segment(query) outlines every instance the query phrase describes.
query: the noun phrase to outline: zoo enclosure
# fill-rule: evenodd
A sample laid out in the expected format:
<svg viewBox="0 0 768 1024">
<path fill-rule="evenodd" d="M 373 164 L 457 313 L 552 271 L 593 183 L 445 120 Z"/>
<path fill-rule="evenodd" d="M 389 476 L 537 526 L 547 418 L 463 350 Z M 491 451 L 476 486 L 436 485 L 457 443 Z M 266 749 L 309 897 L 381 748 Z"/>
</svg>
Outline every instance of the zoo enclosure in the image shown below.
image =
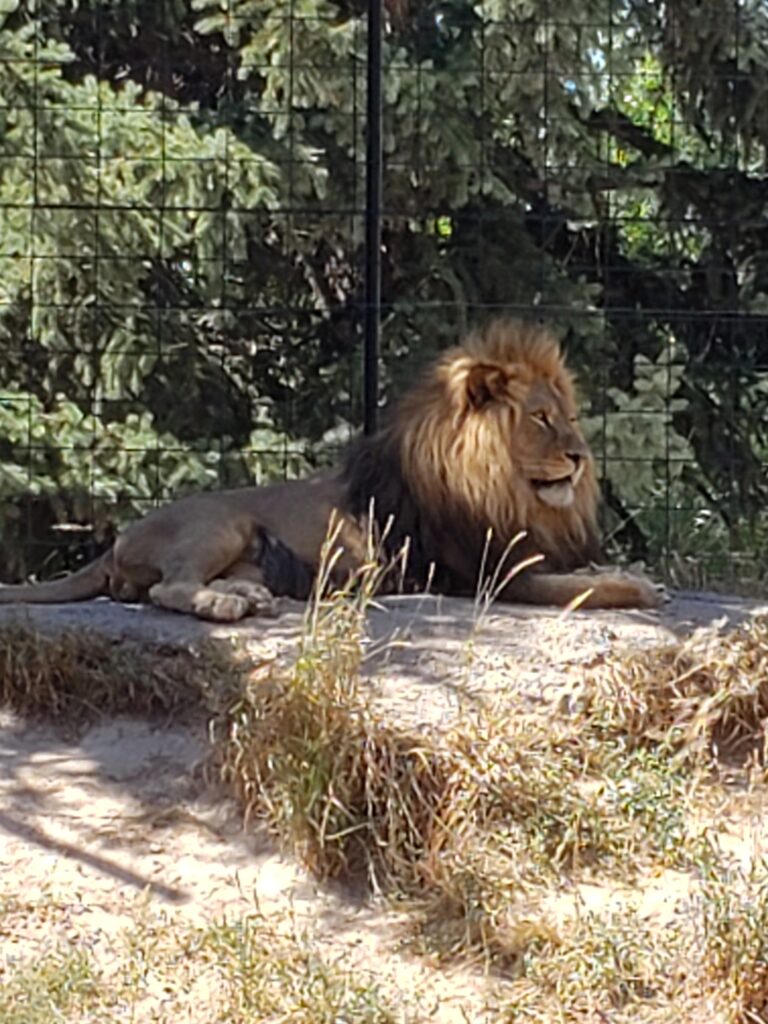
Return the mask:
<svg viewBox="0 0 768 1024">
<path fill-rule="evenodd" d="M 629 556 L 663 566 L 676 582 L 760 585 L 765 577 L 768 371 L 765 154 L 768 141 L 768 12 L 758 0 L 649 3 L 644 0 L 446 0 L 417 5 L 388 0 L 382 18 L 384 164 L 381 251 L 366 250 L 366 10 L 348 0 L 0 0 L 0 565 L 4 579 L 52 571 L 91 556 L 117 527 L 159 501 L 194 488 L 236 485 L 301 472 L 329 460 L 361 425 L 365 256 L 381 259 L 381 395 L 397 394 L 420 364 L 478 320 L 498 310 L 547 319 L 561 335 L 583 388 L 586 426 L 602 471 L 606 535 Z"/>
</svg>

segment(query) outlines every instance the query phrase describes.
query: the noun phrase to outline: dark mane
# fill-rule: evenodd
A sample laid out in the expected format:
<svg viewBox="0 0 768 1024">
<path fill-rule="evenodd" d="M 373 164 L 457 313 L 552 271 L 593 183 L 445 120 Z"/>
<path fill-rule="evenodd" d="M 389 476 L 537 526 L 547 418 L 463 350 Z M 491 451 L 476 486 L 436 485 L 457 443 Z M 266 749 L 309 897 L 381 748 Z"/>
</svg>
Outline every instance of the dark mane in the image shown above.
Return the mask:
<svg viewBox="0 0 768 1024">
<path fill-rule="evenodd" d="M 342 479 L 344 487 L 344 510 L 359 521 L 364 521 L 372 510 L 385 553 L 389 560 L 395 560 L 407 543 L 408 551 L 405 579 L 407 587 L 421 589 L 433 578 L 438 587 L 448 585 L 449 579 L 435 577 L 440 567 L 435 564 L 436 552 L 428 520 L 405 481 L 397 439 L 390 430 L 386 429 L 372 436 L 359 438 L 348 449 L 342 470 Z"/>
</svg>

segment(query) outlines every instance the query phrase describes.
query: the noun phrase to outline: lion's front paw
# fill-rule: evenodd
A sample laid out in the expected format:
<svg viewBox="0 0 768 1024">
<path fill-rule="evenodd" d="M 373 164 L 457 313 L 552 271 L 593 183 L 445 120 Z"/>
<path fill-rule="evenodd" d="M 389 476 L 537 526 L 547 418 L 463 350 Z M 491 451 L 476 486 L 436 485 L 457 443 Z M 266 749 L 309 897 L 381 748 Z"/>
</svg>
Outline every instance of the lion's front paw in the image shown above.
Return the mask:
<svg viewBox="0 0 768 1024">
<path fill-rule="evenodd" d="M 633 584 L 637 587 L 638 597 L 637 603 L 639 607 L 657 608 L 662 606 L 670 601 L 671 597 L 665 585 L 642 577 L 632 577 Z"/>
<path fill-rule="evenodd" d="M 653 581 L 642 576 L 626 573 L 620 573 L 610 577 L 606 605 L 616 607 L 656 609 L 669 601 L 670 597 L 664 585 Z M 601 587 L 606 583 L 608 578 L 604 578 L 598 586 Z"/>
</svg>

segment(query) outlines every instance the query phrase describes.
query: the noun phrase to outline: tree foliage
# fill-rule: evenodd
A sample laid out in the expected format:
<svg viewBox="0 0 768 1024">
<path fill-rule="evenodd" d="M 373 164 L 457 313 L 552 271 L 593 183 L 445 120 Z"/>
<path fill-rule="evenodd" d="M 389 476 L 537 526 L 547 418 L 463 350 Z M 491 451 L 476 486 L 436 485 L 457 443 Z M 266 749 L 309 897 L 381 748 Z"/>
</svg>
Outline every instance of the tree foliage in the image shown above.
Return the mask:
<svg viewBox="0 0 768 1024">
<path fill-rule="evenodd" d="M 41 569 L 55 547 L 55 525 L 92 527 L 97 541 L 152 500 L 185 490 L 282 474 L 315 462 L 358 424 L 364 179 L 365 5 L 349 0 L 6 0 L 0 6 L 0 450 L 0 566 L 6 575 Z M 399 390 L 413 368 L 490 309 L 539 314 L 556 324 L 583 379 L 592 436 L 603 468 L 610 528 L 636 557 L 705 556 L 722 572 L 733 550 L 764 556 L 768 382 L 765 146 L 768 12 L 758 0 L 714 0 L 710 3 L 564 0 L 555 8 L 532 0 L 427 0 L 422 5 L 389 4 L 385 39 L 384 381 L 387 392 Z"/>
</svg>

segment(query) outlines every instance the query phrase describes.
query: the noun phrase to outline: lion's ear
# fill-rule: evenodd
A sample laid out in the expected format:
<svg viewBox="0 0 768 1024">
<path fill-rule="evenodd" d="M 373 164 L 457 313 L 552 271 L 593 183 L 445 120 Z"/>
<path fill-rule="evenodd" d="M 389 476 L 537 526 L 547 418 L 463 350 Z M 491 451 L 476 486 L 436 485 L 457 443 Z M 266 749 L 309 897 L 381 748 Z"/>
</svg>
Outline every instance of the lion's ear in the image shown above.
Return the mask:
<svg viewBox="0 0 768 1024">
<path fill-rule="evenodd" d="M 501 398 L 507 394 L 508 374 L 499 365 L 478 363 L 473 366 L 469 371 L 466 378 L 466 392 L 469 404 L 476 409 L 480 409 L 492 402 Z"/>
</svg>

